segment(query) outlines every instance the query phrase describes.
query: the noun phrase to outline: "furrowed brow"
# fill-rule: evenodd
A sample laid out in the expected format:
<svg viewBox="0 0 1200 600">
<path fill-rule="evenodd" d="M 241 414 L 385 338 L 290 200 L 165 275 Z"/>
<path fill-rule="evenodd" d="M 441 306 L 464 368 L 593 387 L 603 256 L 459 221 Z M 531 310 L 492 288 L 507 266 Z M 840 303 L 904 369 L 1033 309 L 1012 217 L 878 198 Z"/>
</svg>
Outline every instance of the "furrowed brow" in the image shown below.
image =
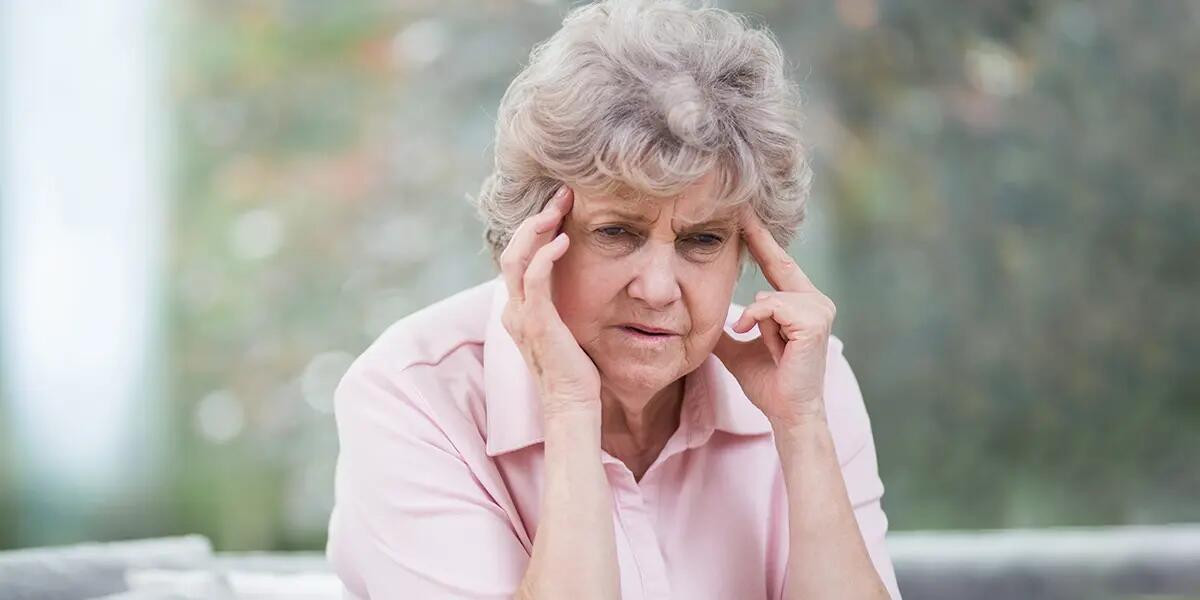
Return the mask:
<svg viewBox="0 0 1200 600">
<path fill-rule="evenodd" d="M 728 231 L 736 229 L 736 215 L 726 215 L 728 216 L 717 217 L 697 222 L 687 222 L 677 218 L 673 224 L 673 230 L 677 233 L 689 233 L 704 230 L 717 230 Z M 611 208 L 607 208 L 596 212 L 591 218 L 598 220 L 609 218 L 625 221 L 637 224 L 648 224 L 654 222 L 655 218 L 651 215 Z"/>
<path fill-rule="evenodd" d="M 592 218 L 597 219 L 612 218 L 640 223 L 651 223 L 654 219 L 649 215 L 639 213 L 624 211 L 617 209 L 605 209 L 595 213 Z"/>
<path fill-rule="evenodd" d="M 723 217 L 692 223 L 683 222 L 681 226 L 673 229 L 678 233 L 685 233 L 706 230 L 722 230 L 726 231 L 735 229 L 735 217 Z"/>
</svg>

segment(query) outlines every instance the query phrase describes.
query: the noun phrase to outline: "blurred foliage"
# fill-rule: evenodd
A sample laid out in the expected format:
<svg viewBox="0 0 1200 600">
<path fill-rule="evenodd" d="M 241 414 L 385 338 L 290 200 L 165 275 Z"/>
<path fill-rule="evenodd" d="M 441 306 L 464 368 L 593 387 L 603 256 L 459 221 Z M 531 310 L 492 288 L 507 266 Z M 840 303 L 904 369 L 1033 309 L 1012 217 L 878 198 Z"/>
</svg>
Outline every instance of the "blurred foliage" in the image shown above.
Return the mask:
<svg viewBox="0 0 1200 600">
<path fill-rule="evenodd" d="M 744 0 L 720 5 L 747 13 L 776 32 L 804 87 L 817 171 L 813 218 L 794 252 L 840 307 L 837 326 L 870 408 L 893 529 L 1109 524 L 1200 521 L 1200 275 L 1200 142 L 1200 8 L 1194 3 L 861 0 L 803 3 L 780 0 Z M 172 408 L 164 498 L 155 511 L 158 533 L 203 532 L 222 549 L 322 548 L 337 447 L 330 409 L 333 388 L 350 361 L 395 319 L 492 275 L 468 201 L 489 169 L 494 107 L 533 46 L 556 29 L 566 5 L 496 0 L 464 3 L 280 0 L 249 3 L 187 1 L 174 4 L 168 62 L 176 157 L 170 260 L 168 372 Z M 738 298 L 751 294 L 760 279 L 744 281 Z"/>
<path fill-rule="evenodd" d="M 172 485 L 172 529 L 205 532 L 223 548 L 317 548 L 323 545 L 337 446 L 330 410 L 333 389 L 351 360 L 391 322 L 418 308 L 490 275 L 490 264 L 481 250 L 479 228 L 465 195 L 476 191 L 485 173 L 494 107 L 522 58 L 558 17 L 545 7 L 515 4 L 424 7 L 381 2 L 331 3 L 308 2 L 188 3 L 181 6 L 171 68 L 179 156 L 172 269 L 171 380 L 179 412 L 172 429 L 178 433 Z M 494 26 L 498 22 L 518 24 L 510 32 Z"/>
<path fill-rule="evenodd" d="M 875 423 L 890 515 L 900 528 L 1068 525 L 1200 521 L 1200 263 L 1200 139 L 1200 71 L 1182 66 L 1200 60 L 1200 6 L 1195 3 L 963 3 L 954 10 L 911 2 L 888 4 L 878 26 L 809 47 L 828 88 L 837 133 L 822 141 L 822 179 L 834 213 L 835 264 L 848 353 L 859 371 Z M 807 32 L 797 38 L 821 43 Z"/>
<path fill-rule="evenodd" d="M 775 30 L 804 83 L 817 166 L 816 210 L 824 212 L 825 250 L 812 256 L 840 307 L 838 326 L 872 412 L 890 519 L 896 529 L 1139 523 L 1200 520 L 1200 368 L 1200 283 L 1200 210 L 1193 191 L 1200 188 L 1200 93 L 1198 9 L 1186 3 L 886 2 L 853 0 L 834 3 L 740 2 L 728 7 L 746 11 Z M 173 68 L 181 158 L 173 265 L 172 371 L 182 458 L 175 482 L 178 528 L 211 534 L 221 547 L 314 548 L 322 544 L 336 441 L 328 411 L 332 387 L 349 361 L 394 319 L 490 275 L 467 201 L 487 171 L 494 106 L 532 46 L 555 29 L 565 6 L 507 2 L 463 6 L 296 2 L 221 4 L 186 3 Z"/>
</svg>

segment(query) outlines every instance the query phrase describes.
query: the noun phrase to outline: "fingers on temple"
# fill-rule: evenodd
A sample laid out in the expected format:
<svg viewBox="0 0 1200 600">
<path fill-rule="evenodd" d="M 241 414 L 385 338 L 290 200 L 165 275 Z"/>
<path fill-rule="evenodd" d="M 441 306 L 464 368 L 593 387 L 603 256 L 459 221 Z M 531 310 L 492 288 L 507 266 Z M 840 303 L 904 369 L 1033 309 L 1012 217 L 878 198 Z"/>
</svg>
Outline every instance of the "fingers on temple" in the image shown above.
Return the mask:
<svg viewBox="0 0 1200 600">
<path fill-rule="evenodd" d="M 540 248 L 544 247 L 569 211 L 573 202 L 572 190 L 564 184 L 539 213 L 528 218 L 520 224 L 513 234 L 501 255 L 499 262 L 511 298 L 518 301 L 523 301 L 525 297 L 525 276 L 533 258 Z"/>
<path fill-rule="evenodd" d="M 551 303 L 550 277 L 554 262 L 564 254 L 569 245 L 568 235 L 564 232 L 559 234 L 550 242 L 541 246 L 535 253 L 529 264 L 524 276 L 524 294 L 525 302 L 537 306 Z"/>
<path fill-rule="evenodd" d="M 815 289 L 811 281 L 795 261 L 775 239 L 750 206 L 746 205 L 742 213 L 742 229 L 752 256 L 762 269 L 765 276 L 774 288 L 781 291 L 807 291 Z"/>
</svg>

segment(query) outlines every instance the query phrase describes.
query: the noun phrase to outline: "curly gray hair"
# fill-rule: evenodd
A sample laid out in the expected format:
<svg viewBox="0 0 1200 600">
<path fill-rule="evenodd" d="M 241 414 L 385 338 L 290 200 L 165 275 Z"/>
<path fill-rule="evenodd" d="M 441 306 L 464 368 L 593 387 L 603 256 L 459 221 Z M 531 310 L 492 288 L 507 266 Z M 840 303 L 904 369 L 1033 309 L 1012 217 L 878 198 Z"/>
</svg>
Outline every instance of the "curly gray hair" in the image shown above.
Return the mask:
<svg viewBox="0 0 1200 600">
<path fill-rule="evenodd" d="M 803 220 L 812 173 L 800 137 L 799 88 L 786 77 L 783 53 L 769 30 L 752 28 L 742 16 L 708 6 L 692 7 L 678 0 L 605 0 L 571 10 L 559 31 L 532 50 L 529 63 L 513 80 L 501 100 L 496 121 L 493 172 L 485 179 L 475 203 L 484 222 L 486 243 L 496 261 L 519 223 L 542 208 L 561 183 L 600 193 L 639 197 L 670 197 L 714 169 L 722 203 L 750 203 L 777 240 L 786 247 Z"/>
</svg>

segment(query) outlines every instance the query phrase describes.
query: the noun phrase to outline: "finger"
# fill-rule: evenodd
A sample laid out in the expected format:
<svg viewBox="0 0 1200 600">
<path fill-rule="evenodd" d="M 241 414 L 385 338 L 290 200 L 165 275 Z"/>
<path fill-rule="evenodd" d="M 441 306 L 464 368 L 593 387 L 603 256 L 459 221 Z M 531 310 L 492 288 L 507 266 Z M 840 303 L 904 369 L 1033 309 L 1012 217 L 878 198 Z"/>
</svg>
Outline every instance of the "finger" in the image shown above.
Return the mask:
<svg viewBox="0 0 1200 600">
<path fill-rule="evenodd" d="M 748 377 L 753 377 L 752 367 L 758 365 L 769 351 L 762 339 L 758 337 L 745 341 L 736 339 L 723 329 L 713 352 L 739 382 L 745 385 Z"/>
<path fill-rule="evenodd" d="M 757 322 L 771 318 L 775 310 L 774 300 L 769 298 L 762 300 L 758 300 L 744 308 L 742 315 L 732 324 L 732 329 L 739 333 L 745 333 L 751 329 Z"/>
<path fill-rule="evenodd" d="M 752 315 L 743 323 L 734 324 L 748 329 L 752 319 L 757 320 L 768 314 L 773 322 L 778 325 L 778 337 L 784 341 L 784 348 L 788 342 L 809 338 L 815 335 L 829 335 L 836 315 L 836 307 L 828 298 L 818 292 L 770 292 L 760 294 L 761 299 L 746 309 Z"/>
<path fill-rule="evenodd" d="M 782 356 L 786 341 L 782 336 L 782 332 L 776 322 L 773 318 L 758 322 L 760 332 L 771 353 L 771 354 L 777 365 Z M 764 301 L 772 297 L 771 292 L 761 291 L 755 295 L 756 301 Z"/>
<path fill-rule="evenodd" d="M 782 291 L 816 291 L 815 286 L 790 255 L 777 242 L 749 204 L 743 206 L 741 219 L 742 231 L 752 255 L 761 268 L 769 283 L 776 289 Z"/>
<path fill-rule="evenodd" d="M 761 339 L 774 360 L 777 364 L 782 356 L 786 342 L 782 336 L 781 328 L 775 317 L 781 307 L 779 300 L 764 292 L 760 292 L 755 303 L 747 307 L 739 318 L 732 326 L 733 330 L 739 333 L 746 333 L 757 323 Z"/>
<path fill-rule="evenodd" d="M 513 234 L 500 257 L 500 265 L 509 293 L 510 298 L 519 302 L 524 300 L 524 274 L 535 251 L 549 240 L 551 232 L 555 231 L 573 204 L 573 195 L 569 186 L 563 184 L 542 211 L 522 222 Z"/>
<path fill-rule="evenodd" d="M 569 236 L 563 231 L 557 235 L 552 241 L 539 248 L 530 261 L 525 273 L 523 281 L 524 296 L 527 303 L 535 307 L 545 304 L 552 304 L 551 300 L 550 279 L 554 262 L 564 254 L 569 245 Z"/>
<path fill-rule="evenodd" d="M 781 336 L 780 327 L 772 317 L 764 320 L 758 321 L 758 326 L 761 336 L 767 347 L 775 363 L 778 364 L 781 360 L 786 342 Z"/>
<path fill-rule="evenodd" d="M 806 298 L 801 293 L 781 292 L 768 293 L 760 292 L 759 299 L 747 307 L 740 318 L 734 324 L 734 330 L 748 330 L 757 322 L 762 330 L 763 321 L 771 320 L 777 327 L 778 338 L 785 342 L 793 339 L 793 335 L 809 327 L 816 322 L 808 312 L 821 310 L 816 306 L 811 304 L 813 300 Z"/>
</svg>

